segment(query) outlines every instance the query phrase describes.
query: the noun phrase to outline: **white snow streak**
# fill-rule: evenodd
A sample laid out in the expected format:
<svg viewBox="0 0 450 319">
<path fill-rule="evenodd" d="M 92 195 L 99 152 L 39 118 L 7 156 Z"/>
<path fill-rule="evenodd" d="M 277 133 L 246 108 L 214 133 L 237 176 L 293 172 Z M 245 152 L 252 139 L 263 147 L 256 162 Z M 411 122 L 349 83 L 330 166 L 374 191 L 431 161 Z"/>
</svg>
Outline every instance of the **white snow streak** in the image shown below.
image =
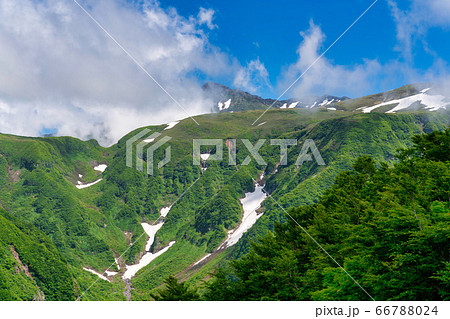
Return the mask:
<svg viewBox="0 0 450 319">
<path fill-rule="evenodd" d="M 154 241 L 156 233 L 163 225 L 163 223 L 159 223 L 155 225 L 151 225 L 147 223 L 141 223 L 141 225 L 149 237 L 145 247 L 145 251 L 149 251 Z"/>
<path fill-rule="evenodd" d="M 104 280 L 109 282 L 109 281 L 106 277 L 99 273 L 94 270 L 83 267 L 83 269 L 93 274 L 98 276 L 100 278 Z"/>
<path fill-rule="evenodd" d="M 78 182 L 79 185 L 75 185 L 78 189 L 82 189 L 87 188 L 96 184 L 102 180 L 102 178 L 99 178 L 101 179 L 95 181 L 91 183 L 83 184 L 79 181 Z"/>
<path fill-rule="evenodd" d="M 177 242 L 173 241 L 171 242 L 170 242 L 168 246 L 154 254 L 150 253 L 147 253 L 143 255 L 138 264 L 132 265 L 127 265 L 126 268 L 127 269 L 123 276 L 122 275 L 123 279 L 130 279 L 141 269 L 148 265 L 155 259 L 164 253 Z"/>
<path fill-rule="evenodd" d="M 298 104 L 300 102 L 295 102 L 291 103 L 288 107 L 289 108 L 295 108 Z"/>
<path fill-rule="evenodd" d="M 250 229 L 263 214 L 257 214 L 256 211 L 267 196 L 267 195 L 263 190 L 263 186 L 256 184 L 255 187 L 255 191 L 251 193 L 246 193 L 244 198 L 240 200 L 243 207 L 244 214 L 241 222 L 239 226 L 233 230 L 229 231 L 228 238 L 220 245 L 218 249 L 226 248 L 231 246 L 237 243 L 244 233 Z"/>
<path fill-rule="evenodd" d="M 143 142 L 148 143 L 150 143 L 154 141 L 156 139 L 154 138 L 150 138 L 143 140 Z"/>
<path fill-rule="evenodd" d="M 195 263 L 194 262 L 194 266 L 200 263 L 206 259 L 210 256 L 211 256 L 211 253 L 209 253 L 206 255 L 198 261 Z"/>
<path fill-rule="evenodd" d="M 108 275 L 106 276 L 114 276 L 118 274 L 118 272 L 110 271 L 106 271 L 104 272 Z"/>
</svg>

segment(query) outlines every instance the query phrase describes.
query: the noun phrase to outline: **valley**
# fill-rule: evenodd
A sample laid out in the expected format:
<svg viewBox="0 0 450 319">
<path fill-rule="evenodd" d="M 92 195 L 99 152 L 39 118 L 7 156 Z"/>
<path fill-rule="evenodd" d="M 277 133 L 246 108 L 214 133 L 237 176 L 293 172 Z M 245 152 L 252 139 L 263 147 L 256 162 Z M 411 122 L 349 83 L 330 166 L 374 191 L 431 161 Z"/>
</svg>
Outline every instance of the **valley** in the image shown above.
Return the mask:
<svg viewBox="0 0 450 319">
<path fill-rule="evenodd" d="M 434 107 L 422 96 L 429 91 L 407 91 L 402 88 L 396 93 L 386 93 L 391 100 L 383 102 L 376 96 L 327 102 L 314 108 L 280 107 L 263 114 L 263 110 L 252 110 L 215 113 L 196 116 L 197 125 L 189 118 L 167 124 L 144 127 L 152 133 L 161 134 L 154 139 L 143 137 L 135 143 L 144 142 L 149 147 L 165 137 L 170 137 L 171 160 L 162 167 L 156 167 L 153 175 L 146 175 L 147 158 L 133 150 L 133 168 L 126 165 L 126 142 L 144 128 L 135 129 L 109 148 L 102 147 L 95 140 L 83 141 L 69 137 L 23 137 L 0 134 L 0 202 L 3 208 L 0 227 L 16 235 L 0 238 L 1 252 L 6 258 L 0 265 L 0 281 L 4 299 L 30 300 L 43 294 L 47 300 L 151 300 L 154 293 L 163 287 L 163 281 L 171 275 L 202 291 L 216 269 L 228 267 L 229 263 L 248 255 L 253 245 L 274 232 L 289 220 L 276 202 L 287 211 L 316 203 L 335 183 L 335 178 L 348 171 L 360 156 L 370 156 L 377 163 L 395 164 L 397 151 L 411 146 L 413 135 L 445 130 L 450 123 L 449 111 L 444 107 Z M 208 138 L 220 139 L 225 154 L 231 152 L 228 140 L 236 140 L 236 165 L 229 165 L 229 157 L 225 155 L 222 161 L 213 160 L 217 146 L 203 145 L 200 150 L 201 165 L 194 165 L 192 140 Z M 263 166 L 254 160 L 243 140 L 255 145 L 258 139 L 288 139 L 299 141 L 288 148 L 286 165 L 282 165 L 278 146 L 265 142 L 258 151 L 265 162 Z M 32 246 L 38 245 L 45 256 L 49 251 L 56 266 L 51 270 L 60 274 L 55 288 L 50 288 L 55 282 L 53 275 L 49 278 L 34 261 L 35 256 L 22 246 L 22 242 Z M 319 165 L 314 161 L 306 161 L 299 166 L 297 162 L 305 140 L 313 140 L 326 165 Z M 11 244 L 15 247 L 22 263 L 30 268 L 31 278 L 22 271 L 10 248 Z M 154 151 L 158 161 L 164 158 L 164 147 Z M 423 107 L 408 107 L 419 99 L 424 103 Z M 223 101 L 222 112 L 234 104 Z M 250 124 L 261 115 L 261 120 L 255 126 Z M 246 166 L 242 164 L 248 156 L 251 160 Z M 433 100 L 441 106 L 445 99 Z M 136 160 L 144 170 L 137 169 Z"/>
</svg>

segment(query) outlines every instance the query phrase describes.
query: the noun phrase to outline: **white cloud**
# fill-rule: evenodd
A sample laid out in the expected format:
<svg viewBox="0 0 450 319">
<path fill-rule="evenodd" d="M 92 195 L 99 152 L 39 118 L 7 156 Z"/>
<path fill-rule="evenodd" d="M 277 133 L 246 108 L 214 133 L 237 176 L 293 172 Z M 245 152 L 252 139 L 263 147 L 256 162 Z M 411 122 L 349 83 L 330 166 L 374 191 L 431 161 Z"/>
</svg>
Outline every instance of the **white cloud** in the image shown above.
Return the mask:
<svg viewBox="0 0 450 319">
<path fill-rule="evenodd" d="M 287 94 L 287 96 L 304 97 L 310 95 L 335 94 L 344 94 L 352 97 L 356 97 L 368 94 L 368 92 L 383 91 L 396 88 L 399 83 L 409 84 L 423 82 L 450 83 L 450 66 L 445 60 L 438 56 L 426 42 L 427 31 L 432 27 L 438 27 L 445 28 L 450 27 L 450 1 L 433 0 L 425 2 L 424 0 L 415 0 L 408 10 L 401 10 L 393 0 L 389 0 L 392 15 L 397 27 L 397 51 L 400 52 L 400 56 L 383 63 L 376 60 L 361 59 L 361 62 L 351 65 L 338 65 L 326 55 L 319 59 Z M 278 83 L 278 89 L 281 93 L 288 87 L 318 58 L 325 48 L 323 46 L 326 38 L 320 27 L 311 21 L 309 29 L 305 32 L 301 32 L 302 40 L 297 50 L 298 58 L 296 62 L 287 66 L 280 76 Z M 420 40 L 421 47 L 433 57 L 433 62 L 427 70 L 417 69 L 414 64 L 415 43 Z"/>
<path fill-rule="evenodd" d="M 58 127 L 58 135 L 70 135 L 82 138 L 94 137 L 104 144 L 110 144 L 136 127 L 164 122 L 187 117 L 186 113 L 175 105 L 171 99 L 126 56 L 122 50 L 71 1 L 54 0 L 32 1 L 0 0 L 0 132 L 36 136 L 43 127 Z M 208 112 L 211 105 L 202 96 L 201 85 L 190 74 L 201 72 L 207 76 L 230 75 L 240 67 L 237 62 L 210 44 L 202 26 L 212 27 L 213 11 L 201 10 L 198 18 L 183 18 L 173 9 L 164 10 L 155 2 L 149 2 L 140 9 L 124 2 L 102 0 L 82 2 L 91 13 L 180 103 L 192 115 Z"/>
<path fill-rule="evenodd" d="M 446 0 L 412 0 L 409 7 L 405 9 L 400 8 L 396 0 L 387 0 L 396 26 L 397 37 L 398 43 L 396 49 L 400 52 L 407 63 L 413 63 L 414 59 L 414 46 L 419 41 L 421 46 L 430 54 L 435 55 L 429 47 L 426 40 L 426 36 L 429 29 L 435 27 L 450 28 L 450 1 Z"/>
<path fill-rule="evenodd" d="M 422 10 L 422 14 L 424 9 L 428 16 L 428 21 L 432 25 L 437 25 L 449 27 L 450 25 L 450 2 L 447 0 L 415 0 L 418 4 L 420 10 Z"/>
<path fill-rule="evenodd" d="M 202 7 L 201 7 L 198 15 L 198 19 L 200 24 L 206 24 L 208 28 L 212 30 L 213 29 L 219 27 L 211 22 L 214 18 L 215 11 L 212 9 L 206 9 Z"/>
<path fill-rule="evenodd" d="M 396 24 L 397 49 L 401 54 L 403 66 L 403 73 L 408 75 L 410 82 L 434 82 L 442 85 L 442 90 L 450 93 L 450 67 L 448 63 L 429 45 L 427 37 L 430 29 L 437 28 L 444 30 L 450 30 L 450 1 L 446 0 L 412 0 L 407 8 L 400 8 L 397 1 L 393 0 L 389 0 L 388 3 L 391 10 L 391 14 Z M 434 60 L 428 69 L 422 72 L 414 68 L 415 60 L 415 52 L 422 49 Z"/>
<path fill-rule="evenodd" d="M 349 66 L 336 65 L 324 56 L 315 63 L 303 76 L 290 92 L 287 93 L 288 96 L 303 97 L 310 95 L 337 94 L 334 92 L 344 92 L 348 95 L 355 96 L 359 96 L 369 90 L 373 85 L 373 76 L 381 71 L 381 65 L 375 60 L 364 60 L 361 64 Z M 316 25 L 311 21 L 309 29 L 305 32 L 300 32 L 303 39 L 299 46 L 297 51 L 298 59 L 294 64 L 288 66 L 282 74 L 278 87 L 281 92 L 291 85 L 296 79 L 314 63 L 320 55 L 325 36 L 320 27 Z"/>
<path fill-rule="evenodd" d="M 249 62 L 246 67 L 241 67 L 235 75 L 233 83 L 234 86 L 242 89 L 247 91 L 251 93 L 256 93 L 260 92 L 264 88 L 271 88 L 269 80 L 269 75 L 267 70 L 262 62 L 258 58 Z"/>
</svg>

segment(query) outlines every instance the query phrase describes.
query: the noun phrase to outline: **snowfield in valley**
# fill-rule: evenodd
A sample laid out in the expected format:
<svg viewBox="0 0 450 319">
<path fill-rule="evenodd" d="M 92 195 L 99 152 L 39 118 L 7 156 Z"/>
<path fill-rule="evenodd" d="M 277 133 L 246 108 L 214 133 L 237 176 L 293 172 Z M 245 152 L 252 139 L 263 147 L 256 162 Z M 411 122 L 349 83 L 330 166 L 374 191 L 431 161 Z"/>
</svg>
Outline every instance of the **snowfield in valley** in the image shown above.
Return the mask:
<svg viewBox="0 0 450 319">
<path fill-rule="evenodd" d="M 135 276 L 138 271 L 151 263 L 155 259 L 160 256 L 176 243 L 175 241 L 171 241 L 168 245 L 161 250 L 155 253 L 149 252 L 154 242 L 157 231 L 164 225 L 164 221 L 153 225 L 146 223 L 140 223 L 146 233 L 149 237 L 146 244 L 145 249 L 145 254 L 141 258 L 137 264 L 131 265 L 126 265 L 126 270 L 122 277 L 124 279 L 130 279 Z M 166 217 L 170 210 L 171 206 L 162 208 L 161 207 L 160 214 L 161 217 Z"/>
<path fill-rule="evenodd" d="M 244 211 L 242 220 L 238 227 L 230 231 L 229 230 L 228 238 L 220 245 L 218 249 L 222 249 L 227 248 L 237 243 L 244 233 L 250 229 L 263 214 L 257 214 L 256 210 L 260 207 L 261 203 L 266 199 L 267 195 L 263 190 L 263 187 L 258 184 L 255 187 L 255 191 L 251 193 L 246 193 L 244 198 L 240 200 Z"/>
</svg>

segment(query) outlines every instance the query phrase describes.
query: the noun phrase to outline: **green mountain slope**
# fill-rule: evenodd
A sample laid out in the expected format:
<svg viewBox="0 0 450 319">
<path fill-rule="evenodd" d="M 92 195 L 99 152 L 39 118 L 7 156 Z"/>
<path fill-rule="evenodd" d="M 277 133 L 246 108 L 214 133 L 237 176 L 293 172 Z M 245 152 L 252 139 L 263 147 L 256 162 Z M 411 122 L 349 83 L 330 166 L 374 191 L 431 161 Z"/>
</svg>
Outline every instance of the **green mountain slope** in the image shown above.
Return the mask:
<svg viewBox="0 0 450 319">
<path fill-rule="evenodd" d="M 212 300 L 418 300 L 449 300 L 450 230 L 449 226 L 450 210 L 450 128 L 443 132 L 435 131 L 431 134 L 414 136 L 414 146 L 399 153 L 398 162 L 390 166 L 384 161 L 378 166 L 371 157 L 363 156 L 355 161 L 351 170 L 338 174 L 333 185 L 315 204 L 290 210 L 291 219 L 277 226 L 274 233 L 270 233 L 253 246 L 250 252 L 231 265 L 230 270 L 218 271 L 204 298 Z M 322 250 L 326 250 L 334 259 L 329 258 Z"/>
<path fill-rule="evenodd" d="M 410 145 L 410 137 L 421 132 L 445 128 L 449 123 L 447 113 L 420 113 L 396 115 L 374 114 L 353 114 L 325 112 L 273 111 L 266 116 L 270 121 L 260 127 L 246 127 L 244 131 L 233 132 L 233 125 L 257 113 L 247 112 L 224 116 L 211 115 L 200 117 L 200 129 L 190 122 L 182 122 L 162 135 L 171 135 L 180 144 L 174 143 L 172 153 L 182 154 L 183 162 L 172 161 L 161 173 L 160 179 L 172 187 L 181 180 L 170 168 L 172 164 L 178 171 L 185 172 L 190 170 L 192 160 L 190 139 L 194 137 L 203 137 L 234 138 L 238 140 L 237 162 L 241 164 L 248 153 L 239 142 L 239 138 L 247 137 L 254 143 L 257 137 L 278 138 L 295 138 L 302 141 L 308 138 L 314 139 L 328 165 L 324 168 L 308 162 L 298 169 L 293 163 L 300 152 L 301 145 L 291 148 L 290 153 L 291 162 L 286 166 L 280 166 L 274 175 L 275 168 L 280 160 L 277 148 L 269 145 L 263 147 L 259 153 L 267 160 L 267 166 L 259 166 L 253 162 L 248 166 L 228 166 L 226 157 L 222 163 L 210 162 L 207 170 L 197 183 L 173 206 L 162 229 L 156 234 L 155 252 L 174 240 L 178 241 L 172 248 L 148 267 L 142 270 L 133 280 L 135 298 L 148 299 L 150 290 L 162 283 L 162 279 L 178 271 L 180 278 L 189 278 L 194 283 L 208 276 L 207 271 L 198 266 L 193 267 L 194 263 L 207 253 L 212 253 L 216 260 L 212 262 L 216 266 L 229 259 L 237 258 L 248 251 L 250 241 L 258 239 L 268 231 L 273 230 L 274 224 L 286 220 L 283 212 L 269 200 L 264 201 L 262 209 L 264 214 L 253 228 L 247 232 L 239 243 L 225 251 L 214 251 L 220 242 L 226 238 L 226 231 L 233 228 L 233 222 L 238 215 L 232 213 L 232 207 L 243 194 L 253 189 L 251 178 L 258 179 L 261 172 L 265 172 L 266 188 L 286 209 L 315 202 L 326 189 L 331 186 L 336 175 L 343 170 L 348 170 L 356 157 L 365 154 L 373 156 L 380 161 L 384 160 L 393 161 L 397 149 Z M 173 189 L 168 188 L 157 190 L 161 197 L 160 207 L 169 205 L 173 199 Z M 219 224 L 212 228 L 210 222 L 197 227 L 205 220 L 213 223 L 214 219 L 210 212 L 215 212 L 220 216 L 231 216 L 231 223 L 219 220 Z M 190 186 L 194 179 L 185 181 L 177 195 Z M 202 129 L 201 134 L 192 136 L 191 130 Z M 290 119 L 284 119 L 281 126 L 280 115 L 289 115 Z M 224 211 L 223 197 L 229 203 Z M 221 131 L 221 127 L 227 127 L 226 135 Z M 221 123 L 215 122 L 215 118 L 222 119 Z M 209 262 L 204 267 L 211 270 Z"/>
<path fill-rule="evenodd" d="M 93 140 L 85 142 L 70 137 L 52 138 L 29 138 L 6 135 L 0 135 L 0 202 L 16 219 L 33 225 L 43 231 L 48 238 L 69 264 L 69 268 L 75 277 L 75 284 L 72 289 L 72 296 L 82 293 L 92 282 L 93 276 L 81 268 L 101 269 L 109 267 L 114 261 L 113 249 L 125 250 L 128 244 L 125 239 L 120 242 L 122 231 L 112 224 L 110 228 L 106 228 L 108 217 L 101 214 L 95 203 L 96 194 L 90 189 L 76 189 L 78 181 L 87 183 L 97 179 L 99 172 L 92 169 L 99 163 L 107 163 L 114 151 L 102 148 Z M 102 298 L 106 298 L 104 291 Z M 119 299 L 124 298 L 121 293 Z"/>
<path fill-rule="evenodd" d="M 407 147 L 411 145 L 411 136 L 425 132 L 430 132 L 434 130 L 442 130 L 450 124 L 447 111 L 435 113 L 426 112 L 422 113 L 400 114 L 357 114 L 321 122 L 311 130 L 289 135 L 301 139 L 314 139 L 327 165 L 323 167 L 318 166 L 311 162 L 307 162 L 300 169 L 293 163 L 279 167 L 278 172 L 267 177 L 266 188 L 284 209 L 288 209 L 316 202 L 320 196 L 332 185 L 335 178 L 339 172 L 349 170 L 356 158 L 363 155 L 371 156 L 378 162 L 385 161 L 392 162 L 398 149 Z M 285 221 L 283 211 L 272 201 L 266 200 L 263 204 L 264 215 L 250 231 L 244 235 L 244 239 L 233 248 L 236 252 L 235 256 L 239 256 L 248 251 L 250 240 L 256 240 L 268 230 L 273 230 L 274 222 Z M 300 151 L 300 147 L 292 148 L 290 158 L 296 159 Z M 268 166 L 275 166 L 276 162 L 271 165 L 269 161 Z"/>
<path fill-rule="evenodd" d="M 226 249 L 218 248 L 231 230 L 240 224 L 243 214 L 240 198 L 255 189 L 254 180 L 259 180 L 262 173 L 266 191 L 286 209 L 317 202 L 322 194 L 333 185 L 334 178 L 341 172 L 348 170 L 358 156 L 369 155 L 380 161 L 393 162 L 396 150 L 411 145 L 410 139 L 413 134 L 445 129 L 450 123 L 449 111 L 428 112 L 422 111 L 393 114 L 370 113 L 364 114 L 344 111 L 295 109 L 269 110 L 255 126 L 251 124 L 263 111 L 209 114 L 196 117 L 197 125 L 189 118 L 181 121 L 169 130 L 166 125 L 145 127 L 151 132 L 135 142 L 132 155 L 133 167 L 126 167 L 126 142 L 144 128 L 131 132 L 110 149 L 103 148 L 94 141 L 81 141 L 70 137 L 28 138 L 0 134 L 0 202 L 17 221 L 28 223 L 39 229 L 66 262 L 68 271 L 73 280 L 72 297 L 84 300 L 148 300 L 165 279 L 172 275 L 198 286 L 209 277 L 211 271 L 247 253 L 252 240 L 258 241 L 286 218 L 282 210 L 268 198 L 259 210 L 263 215 L 237 244 Z M 127 266 L 138 263 L 144 254 L 147 237 L 141 223 L 151 224 L 160 219 L 160 210 L 171 205 L 170 213 L 161 220 L 165 223 L 157 234 L 149 252 L 156 253 L 174 243 L 169 249 L 138 272 L 130 281 L 121 279 Z M 220 161 L 207 160 L 200 165 L 193 165 L 192 139 L 221 139 L 225 157 Z M 170 137 L 171 161 L 161 168 L 155 168 L 153 175 L 146 175 L 146 149 L 165 137 Z M 306 162 L 298 168 L 295 162 L 306 139 L 313 139 L 327 166 L 319 166 L 314 162 Z M 248 139 L 253 146 L 260 139 L 267 139 L 259 151 L 267 164 L 259 165 L 253 160 L 247 165 L 242 165 L 249 153 L 242 139 Z M 297 139 L 298 144 L 289 148 L 287 166 L 280 165 L 279 146 L 270 145 L 269 139 Z M 37 285 L 47 295 L 36 279 L 21 275 L 28 286 L 25 299 L 36 295 Z M 229 165 L 230 140 L 236 140 L 236 165 Z M 164 146 L 155 151 L 154 163 L 164 158 Z M 202 146 L 201 153 L 216 153 L 215 146 Z M 148 135 L 157 132 L 162 134 L 153 141 L 144 142 Z M 145 144 L 142 157 L 137 157 L 136 146 Z M 108 165 L 104 173 L 94 169 L 100 164 Z M 212 254 L 201 263 L 196 263 L 207 254 Z M 88 270 L 104 275 L 103 280 Z M 9 259 L 13 252 L 5 246 Z M 116 273 L 104 274 L 105 269 Z M 142 166 L 142 171 L 136 168 L 137 163 Z M 91 186 L 85 184 L 98 182 Z"/>
<path fill-rule="evenodd" d="M 75 295 L 73 278 L 68 268 L 67 263 L 47 236 L 33 226 L 20 221 L 2 208 L 0 208 L 0 288 L 0 300 L 75 300 Z"/>
</svg>

